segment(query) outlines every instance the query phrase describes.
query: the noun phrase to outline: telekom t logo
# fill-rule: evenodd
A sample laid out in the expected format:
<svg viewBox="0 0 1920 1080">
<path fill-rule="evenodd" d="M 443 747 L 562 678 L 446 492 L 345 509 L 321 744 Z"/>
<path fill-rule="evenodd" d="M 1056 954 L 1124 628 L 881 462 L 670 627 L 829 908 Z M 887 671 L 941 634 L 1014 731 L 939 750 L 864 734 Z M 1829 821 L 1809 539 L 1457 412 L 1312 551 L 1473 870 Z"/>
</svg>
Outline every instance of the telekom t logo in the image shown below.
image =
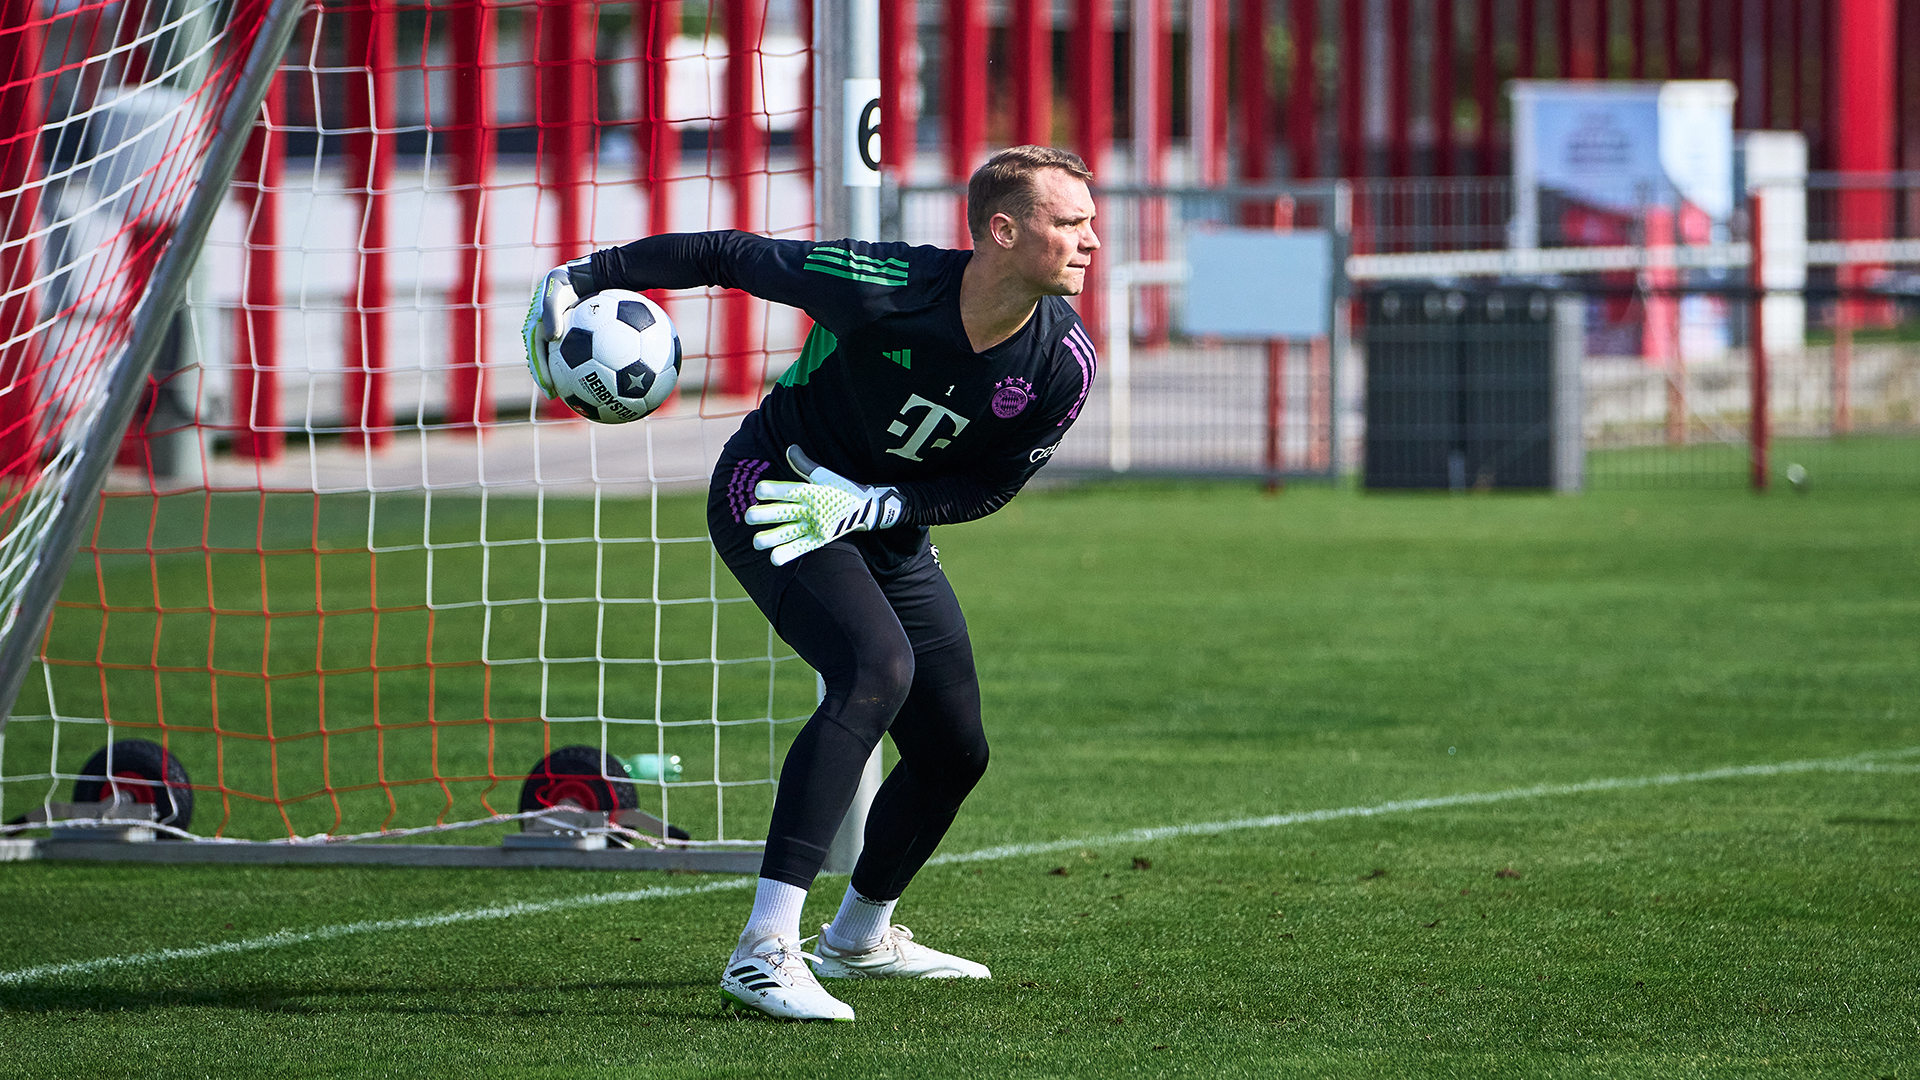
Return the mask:
<svg viewBox="0 0 1920 1080">
<path fill-rule="evenodd" d="M 914 461 L 921 461 L 920 452 L 924 449 L 940 449 L 950 444 L 951 438 L 933 438 L 943 420 L 952 421 L 951 435 L 958 436 L 968 424 L 969 419 L 913 393 L 899 412 L 903 416 L 909 416 L 914 410 L 923 408 L 927 411 L 904 446 L 885 451 Z M 888 425 L 888 433 L 897 436 L 908 435 L 909 424 L 896 419 Z"/>
</svg>

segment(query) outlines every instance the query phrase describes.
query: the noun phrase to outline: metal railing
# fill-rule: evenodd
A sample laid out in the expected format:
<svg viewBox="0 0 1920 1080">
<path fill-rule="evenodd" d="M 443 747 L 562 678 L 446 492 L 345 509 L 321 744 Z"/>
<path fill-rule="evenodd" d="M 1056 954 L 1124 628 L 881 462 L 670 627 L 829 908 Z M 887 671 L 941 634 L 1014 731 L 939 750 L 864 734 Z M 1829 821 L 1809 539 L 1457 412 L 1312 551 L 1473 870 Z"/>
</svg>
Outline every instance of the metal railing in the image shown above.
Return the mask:
<svg viewBox="0 0 1920 1080">
<path fill-rule="evenodd" d="M 1376 181 L 1215 189 L 1114 187 L 1095 190 L 1103 245 L 1088 291 L 1075 302 L 1102 349 L 1101 383 L 1055 462 L 1077 472 L 1267 477 L 1365 475 L 1371 357 L 1382 330 L 1366 311 L 1365 295 L 1388 286 L 1470 297 L 1514 286 L 1541 289 L 1580 313 L 1566 323 L 1580 387 L 1577 425 L 1589 487 L 1741 484 L 1754 477 L 1755 327 L 1764 327 L 1764 416 L 1780 476 L 1793 466 L 1825 483 L 1920 484 L 1920 234 L 1920 213 L 1920 175 L 1899 175 L 1878 186 L 1815 176 L 1805 190 L 1805 236 L 1767 235 L 1769 266 L 1784 257 L 1803 269 L 1785 285 L 1769 270 L 1762 316 L 1755 319 L 1748 214 L 1736 213 L 1732 235 L 1707 244 L 1512 250 L 1505 245 L 1511 186 L 1506 180 Z M 1334 329 L 1323 341 L 1222 341 L 1184 332 L 1186 243 L 1198 230 L 1289 227 L 1331 230 L 1339 242 Z M 963 192 L 953 185 L 890 188 L 883 203 L 884 235 L 922 243 L 959 244 Z M 1841 219 L 1840 191 L 1876 191 L 1890 209 L 1883 234 L 1865 236 Z"/>
</svg>

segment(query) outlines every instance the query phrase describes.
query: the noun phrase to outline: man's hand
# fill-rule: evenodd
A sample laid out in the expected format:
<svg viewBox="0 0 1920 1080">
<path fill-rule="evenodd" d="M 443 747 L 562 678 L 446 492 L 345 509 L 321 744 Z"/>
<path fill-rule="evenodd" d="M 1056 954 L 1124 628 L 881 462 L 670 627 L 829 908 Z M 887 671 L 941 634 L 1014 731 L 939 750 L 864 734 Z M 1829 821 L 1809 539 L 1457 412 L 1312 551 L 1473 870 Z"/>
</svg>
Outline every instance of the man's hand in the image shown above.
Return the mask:
<svg viewBox="0 0 1920 1080">
<path fill-rule="evenodd" d="M 549 400 L 557 395 L 548 368 L 548 347 L 561 336 L 563 315 L 581 299 L 574 285 L 571 270 L 585 263 L 585 258 L 552 269 L 535 282 L 529 307 L 523 326 L 523 334 L 529 370 L 535 382 Z"/>
<path fill-rule="evenodd" d="M 898 523 L 904 504 L 895 487 L 865 487 L 813 462 L 797 445 L 788 447 L 787 459 L 795 471 L 808 479 L 803 483 L 760 481 L 753 494 L 762 501 L 746 510 L 743 520 L 750 524 L 782 523 L 756 534 L 752 543 L 757 550 L 772 549 L 771 562 L 778 567 L 852 532 L 891 527 Z"/>
</svg>

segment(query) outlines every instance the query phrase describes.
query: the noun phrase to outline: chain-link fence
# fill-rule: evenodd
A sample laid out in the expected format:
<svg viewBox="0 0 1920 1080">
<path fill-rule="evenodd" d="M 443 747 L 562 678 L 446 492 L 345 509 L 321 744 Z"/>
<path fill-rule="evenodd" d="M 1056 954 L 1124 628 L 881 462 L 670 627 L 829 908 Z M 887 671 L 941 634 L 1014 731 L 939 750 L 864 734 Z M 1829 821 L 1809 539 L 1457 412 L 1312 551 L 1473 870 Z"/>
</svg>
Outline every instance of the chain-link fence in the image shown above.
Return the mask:
<svg viewBox="0 0 1920 1080">
<path fill-rule="evenodd" d="M 1356 478 L 1372 487 L 1623 487 L 1735 485 L 1753 482 L 1755 444 L 1770 448 L 1771 477 L 1806 485 L 1920 485 L 1920 174 L 1862 180 L 1815 176 L 1805 187 L 1763 189 L 1762 276 L 1755 287 L 1750 201 L 1723 235 L 1667 246 L 1650 244 L 1644 223 L 1624 222 L 1616 246 L 1506 249 L 1513 190 L 1505 179 L 1367 181 L 1218 189 L 1107 188 L 1096 192 L 1102 246 L 1087 292 L 1075 301 L 1102 351 L 1101 384 L 1055 462 L 1080 472 Z M 1216 336 L 1192 328 L 1195 238 L 1239 230 L 1325 231 L 1336 254 L 1326 333 L 1278 340 Z M 952 186 L 910 186 L 887 193 L 888 234 L 914 243 L 964 244 L 962 191 Z M 1755 433 L 1755 372 L 1766 381 L 1763 431 Z"/>
</svg>

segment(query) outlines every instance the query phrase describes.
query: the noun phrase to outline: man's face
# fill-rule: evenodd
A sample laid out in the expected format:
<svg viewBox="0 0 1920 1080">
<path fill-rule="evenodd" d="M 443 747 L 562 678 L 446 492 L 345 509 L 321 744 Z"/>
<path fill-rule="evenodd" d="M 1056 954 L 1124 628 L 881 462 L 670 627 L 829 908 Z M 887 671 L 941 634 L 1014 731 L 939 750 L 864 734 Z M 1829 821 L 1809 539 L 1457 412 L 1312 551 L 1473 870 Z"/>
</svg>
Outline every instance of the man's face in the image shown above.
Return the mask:
<svg viewBox="0 0 1920 1080">
<path fill-rule="evenodd" d="M 1096 211 L 1087 183 L 1060 169 L 1048 168 L 1035 174 L 1036 201 L 1030 218 L 1014 226 L 1010 219 L 996 220 L 995 226 L 1011 226 L 1012 241 L 1009 250 L 1028 281 L 1040 295 L 1079 295 L 1084 288 L 1086 272 L 1093 252 L 1101 246 L 1092 224 Z M 1007 233 L 995 228 L 999 237 Z"/>
</svg>

